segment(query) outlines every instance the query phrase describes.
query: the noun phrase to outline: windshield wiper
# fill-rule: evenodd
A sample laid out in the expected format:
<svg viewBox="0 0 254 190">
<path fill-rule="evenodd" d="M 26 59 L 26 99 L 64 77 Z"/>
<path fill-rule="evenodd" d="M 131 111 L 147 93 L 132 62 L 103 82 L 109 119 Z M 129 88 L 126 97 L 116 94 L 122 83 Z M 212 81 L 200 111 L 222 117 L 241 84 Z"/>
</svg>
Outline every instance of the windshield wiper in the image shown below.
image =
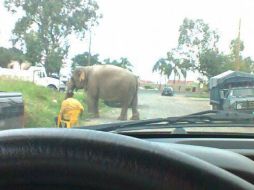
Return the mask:
<svg viewBox="0 0 254 190">
<path fill-rule="evenodd" d="M 244 123 L 253 124 L 253 128 L 254 126 L 254 115 L 245 113 L 233 112 L 223 111 L 207 110 L 209 111 L 196 112 L 198 113 L 190 114 L 185 116 L 175 117 L 160 118 L 143 120 L 135 121 L 122 122 L 103 124 L 91 126 L 79 127 L 80 128 L 86 129 L 90 129 L 102 131 L 119 131 L 127 129 L 131 129 L 133 128 L 138 129 L 139 127 L 144 128 L 144 126 L 149 127 L 154 126 L 152 125 L 156 124 L 156 127 L 161 126 L 169 128 L 175 128 L 175 126 L 173 125 L 180 124 L 184 125 L 187 124 L 216 124 L 220 123 L 229 124 Z"/>
</svg>

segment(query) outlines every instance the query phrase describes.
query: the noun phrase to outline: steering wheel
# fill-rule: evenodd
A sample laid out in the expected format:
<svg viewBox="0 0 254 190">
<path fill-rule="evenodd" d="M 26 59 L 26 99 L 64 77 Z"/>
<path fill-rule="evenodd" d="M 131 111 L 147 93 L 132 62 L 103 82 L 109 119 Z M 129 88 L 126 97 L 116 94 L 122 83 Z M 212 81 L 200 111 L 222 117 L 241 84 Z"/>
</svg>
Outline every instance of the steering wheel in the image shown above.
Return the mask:
<svg viewBox="0 0 254 190">
<path fill-rule="evenodd" d="M 46 189 L 77 190 L 81 189 L 104 190 L 151 190 L 186 189 L 192 190 L 215 189 L 217 190 L 234 189 L 238 190 L 243 189 L 254 189 L 253 185 L 242 179 L 222 169 L 184 153 L 174 150 L 164 148 L 150 142 L 130 137 L 110 133 L 78 129 L 23 129 L 0 131 L 0 189 L 7 189 L 11 190 L 16 189 Z"/>
</svg>

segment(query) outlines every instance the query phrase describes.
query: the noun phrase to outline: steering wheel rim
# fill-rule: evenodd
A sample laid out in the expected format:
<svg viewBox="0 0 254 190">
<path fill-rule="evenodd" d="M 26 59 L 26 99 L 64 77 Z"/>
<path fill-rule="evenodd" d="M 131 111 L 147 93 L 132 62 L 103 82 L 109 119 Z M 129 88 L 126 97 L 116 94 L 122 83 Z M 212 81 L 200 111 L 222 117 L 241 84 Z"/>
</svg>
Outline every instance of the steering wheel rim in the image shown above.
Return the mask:
<svg viewBox="0 0 254 190">
<path fill-rule="evenodd" d="M 184 153 L 175 150 L 165 149 L 153 143 L 121 135 L 82 129 L 19 129 L 15 130 L 0 131 L 0 189 L 34 189 L 69 189 L 75 187 L 75 189 L 119 189 L 123 190 L 131 189 L 136 190 L 149 189 L 153 190 L 158 189 L 162 190 L 167 189 L 238 189 L 254 189 L 253 185 L 238 177 L 222 169 Z"/>
</svg>

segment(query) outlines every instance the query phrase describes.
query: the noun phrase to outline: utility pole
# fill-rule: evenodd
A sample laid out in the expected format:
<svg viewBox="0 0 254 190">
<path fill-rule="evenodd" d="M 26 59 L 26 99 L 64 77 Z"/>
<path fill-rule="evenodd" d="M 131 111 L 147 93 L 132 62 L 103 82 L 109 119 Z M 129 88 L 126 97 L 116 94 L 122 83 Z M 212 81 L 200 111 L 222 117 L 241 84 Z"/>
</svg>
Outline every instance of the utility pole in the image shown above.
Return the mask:
<svg viewBox="0 0 254 190">
<path fill-rule="evenodd" d="M 240 52 L 241 44 L 240 37 L 241 23 L 241 18 L 239 21 L 238 35 L 237 40 L 237 45 L 236 49 L 237 47 L 236 52 L 236 61 L 235 59 L 236 63 L 235 62 L 236 65 L 236 71 L 239 71 L 240 69 Z"/>
<path fill-rule="evenodd" d="M 91 37 L 92 39 L 91 34 L 91 27 L 89 30 L 89 49 L 88 62 L 89 67 L 91 64 L 91 39 L 92 41 Z"/>
</svg>

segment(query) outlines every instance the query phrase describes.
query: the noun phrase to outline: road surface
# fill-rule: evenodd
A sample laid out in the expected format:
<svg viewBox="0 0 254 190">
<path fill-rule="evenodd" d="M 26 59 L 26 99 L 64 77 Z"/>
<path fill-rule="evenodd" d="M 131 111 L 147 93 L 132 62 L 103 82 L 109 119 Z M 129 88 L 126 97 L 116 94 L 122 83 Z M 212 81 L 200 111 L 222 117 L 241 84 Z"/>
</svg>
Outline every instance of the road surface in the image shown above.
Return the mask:
<svg viewBox="0 0 254 190">
<path fill-rule="evenodd" d="M 146 90 L 140 90 L 138 98 L 139 98 L 139 105 L 138 109 L 140 113 L 140 119 L 147 119 L 164 117 L 175 116 L 179 116 L 193 113 L 210 109 L 209 100 L 206 98 L 196 98 L 186 97 L 183 95 L 176 95 L 172 97 L 166 96 L 161 96 L 160 91 Z M 116 119 L 120 114 L 120 108 L 112 108 L 108 111 L 100 114 L 100 119 L 93 119 L 84 121 L 84 124 L 91 124 L 108 123 L 116 121 Z M 129 109 L 128 114 L 128 118 L 132 117 L 131 116 L 131 109 Z"/>
<path fill-rule="evenodd" d="M 174 97 L 161 96 L 159 92 L 146 90 L 139 91 L 139 106 L 140 118 L 143 119 L 160 118 L 174 116 L 180 116 L 197 112 L 211 109 L 208 98 L 196 98 L 186 97 L 184 94 L 172 96 Z M 116 120 L 120 113 L 120 108 L 111 108 L 106 112 L 101 113 L 101 117 L 98 119 L 93 119 L 82 121 L 81 125 L 94 125 L 104 123 L 120 122 Z M 206 132 L 221 132 L 244 133 L 254 133 L 254 128 L 237 127 L 231 128 L 225 127 L 215 128 L 207 127 L 209 128 L 199 127 L 189 128 L 188 127 L 187 131 Z M 131 116 L 131 109 L 129 109 L 128 118 L 132 117 Z M 166 129 L 167 131 L 170 129 Z"/>
</svg>

